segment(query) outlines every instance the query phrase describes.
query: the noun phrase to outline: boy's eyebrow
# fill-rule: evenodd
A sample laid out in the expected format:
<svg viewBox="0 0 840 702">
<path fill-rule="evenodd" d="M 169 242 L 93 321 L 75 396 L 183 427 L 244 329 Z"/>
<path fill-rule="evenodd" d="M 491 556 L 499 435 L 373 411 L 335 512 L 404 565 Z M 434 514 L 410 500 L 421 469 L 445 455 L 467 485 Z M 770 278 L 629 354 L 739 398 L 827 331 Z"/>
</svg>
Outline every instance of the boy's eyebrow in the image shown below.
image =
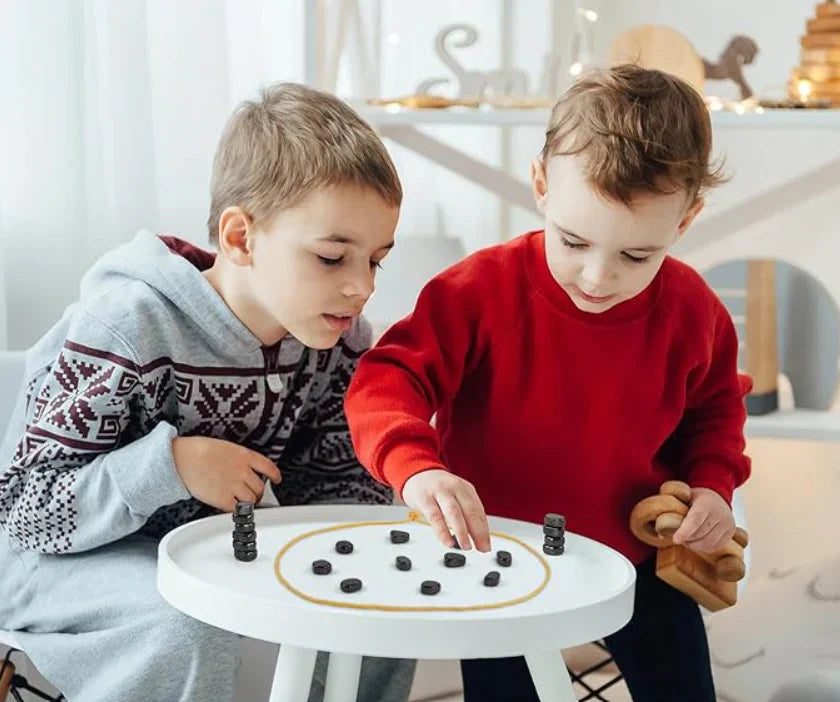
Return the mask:
<svg viewBox="0 0 840 702">
<path fill-rule="evenodd" d="M 624 250 L 653 253 L 662 250 L 663 247 L 659 246 L 643 246 L 639 247 L 628 247 Z M 555 223 L 555 225 L 560 232 L 577 239 L 588 244 L 591 244 L 591 242 L 579 235 Z"/>
<path fill-rule="evenodd" d="M 332 234 L 318 239 L 321 241 L 326 241 L 350 245 L 358 247 L 359 243 L 354 239 L 345 235 L 337 234 Z M 393 248 L 395 242 L 393 241 L 379 248 L 389 249 Z"/>
</svg>

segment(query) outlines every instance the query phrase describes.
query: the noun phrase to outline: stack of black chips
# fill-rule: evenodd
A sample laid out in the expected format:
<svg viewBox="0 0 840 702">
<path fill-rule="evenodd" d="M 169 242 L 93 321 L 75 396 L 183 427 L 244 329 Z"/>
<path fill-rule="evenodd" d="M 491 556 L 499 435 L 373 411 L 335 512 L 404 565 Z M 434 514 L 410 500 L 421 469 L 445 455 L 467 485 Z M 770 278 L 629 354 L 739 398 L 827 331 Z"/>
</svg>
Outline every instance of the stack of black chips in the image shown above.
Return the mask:
<svg viewBox="0 0 840 702">
<path fill-rule="evenodd" d="M 544 537 L 543 552 L 548 555 L 555 556 L 564 554 L 565 545 L 565 517 L 559 514 L 553 513 L 547 513 L 544 518 L 544 524 L 543 529 Z"/>
<path fill-rule="evenodd" d="M 237 501 L 232 516 L 234 524 L 233 533 L 233 545 L 234 555 L 237 560 L 247 562 L 254 561 L 257 557 L 256 532 L 254 514 L 254 504 L 249 502 L 241 502 Z"/>
</svg>

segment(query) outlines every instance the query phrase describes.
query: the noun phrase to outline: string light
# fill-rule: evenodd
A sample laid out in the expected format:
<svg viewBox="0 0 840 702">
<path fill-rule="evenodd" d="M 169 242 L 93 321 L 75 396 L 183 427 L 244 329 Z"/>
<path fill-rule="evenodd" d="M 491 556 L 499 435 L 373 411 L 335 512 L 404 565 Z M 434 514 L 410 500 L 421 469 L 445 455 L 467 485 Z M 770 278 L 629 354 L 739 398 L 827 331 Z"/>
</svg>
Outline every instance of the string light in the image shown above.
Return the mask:
<svg viewBox="0 0 840 702">
<path fill-rule="evenodd" d="M 796 85 L 798 94 L 800 98 L 803 102 L 807 102 L 812 90 L 812 86 L 810 81 L 802 79 L 803 80 L 798 80 Z"/>
</svg>

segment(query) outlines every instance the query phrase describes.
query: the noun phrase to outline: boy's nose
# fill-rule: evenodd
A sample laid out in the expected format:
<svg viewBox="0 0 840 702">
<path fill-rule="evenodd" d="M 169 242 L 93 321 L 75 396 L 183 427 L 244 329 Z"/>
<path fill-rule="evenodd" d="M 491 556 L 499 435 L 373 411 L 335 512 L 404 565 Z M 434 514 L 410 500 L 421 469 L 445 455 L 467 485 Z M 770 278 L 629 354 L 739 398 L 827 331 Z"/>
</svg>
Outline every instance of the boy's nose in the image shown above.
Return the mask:
<svg viewBox="0 0 840 702">
<path fill-rule="evenodd" d="M 347 280 L 344 285 L 342 292 L 346 297 L 361 298 L 366 301 L 372 295 L 374 288 L 374 281 L 372 275 L 366 276 L 355 276 Z"/>
<path fill-rule="evenodd" d="M 597 288 L 609 282 L 611 278 L 611 273 L 608 266 L 601 263 L 594 263 L 585 266 L 582 275 L 583 279 L 593 288 Z"/>
</svg>

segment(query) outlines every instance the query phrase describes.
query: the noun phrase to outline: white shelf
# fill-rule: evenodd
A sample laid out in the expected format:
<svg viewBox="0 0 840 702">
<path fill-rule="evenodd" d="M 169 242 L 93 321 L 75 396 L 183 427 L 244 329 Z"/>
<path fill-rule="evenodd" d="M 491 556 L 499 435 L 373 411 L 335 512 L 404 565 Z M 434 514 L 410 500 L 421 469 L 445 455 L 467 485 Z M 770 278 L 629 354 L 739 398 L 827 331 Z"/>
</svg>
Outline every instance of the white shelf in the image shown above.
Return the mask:
<svg viewBox="0 0 840 702">
<path fill-rule="evenodd" d="M 375 107 L 357 104 L 357 109 L 364 119 L 376 126 L 454 125 L 517 126 L 546 126 L 550 111 L 546 108 L 520 109 L 468 108 L 458 107 L 442 109 L 422 109 Z M 726 129 L 755 128 L 780 129 L 840 129 L 840 109 L 766 109 L 761 113 L 737 114 L 733 112 L 717 111 L 711 113 L 713 126 Z"/>
<path fill-rule="evenodd" d="M 792 410 L 781 410 L 765 415 L 748 417 L 745 430 L 748 437 L 755 437 L 812 440 L 819 441 L 840 441 L 840 412 L 798 409 Z"/>
</svg>

